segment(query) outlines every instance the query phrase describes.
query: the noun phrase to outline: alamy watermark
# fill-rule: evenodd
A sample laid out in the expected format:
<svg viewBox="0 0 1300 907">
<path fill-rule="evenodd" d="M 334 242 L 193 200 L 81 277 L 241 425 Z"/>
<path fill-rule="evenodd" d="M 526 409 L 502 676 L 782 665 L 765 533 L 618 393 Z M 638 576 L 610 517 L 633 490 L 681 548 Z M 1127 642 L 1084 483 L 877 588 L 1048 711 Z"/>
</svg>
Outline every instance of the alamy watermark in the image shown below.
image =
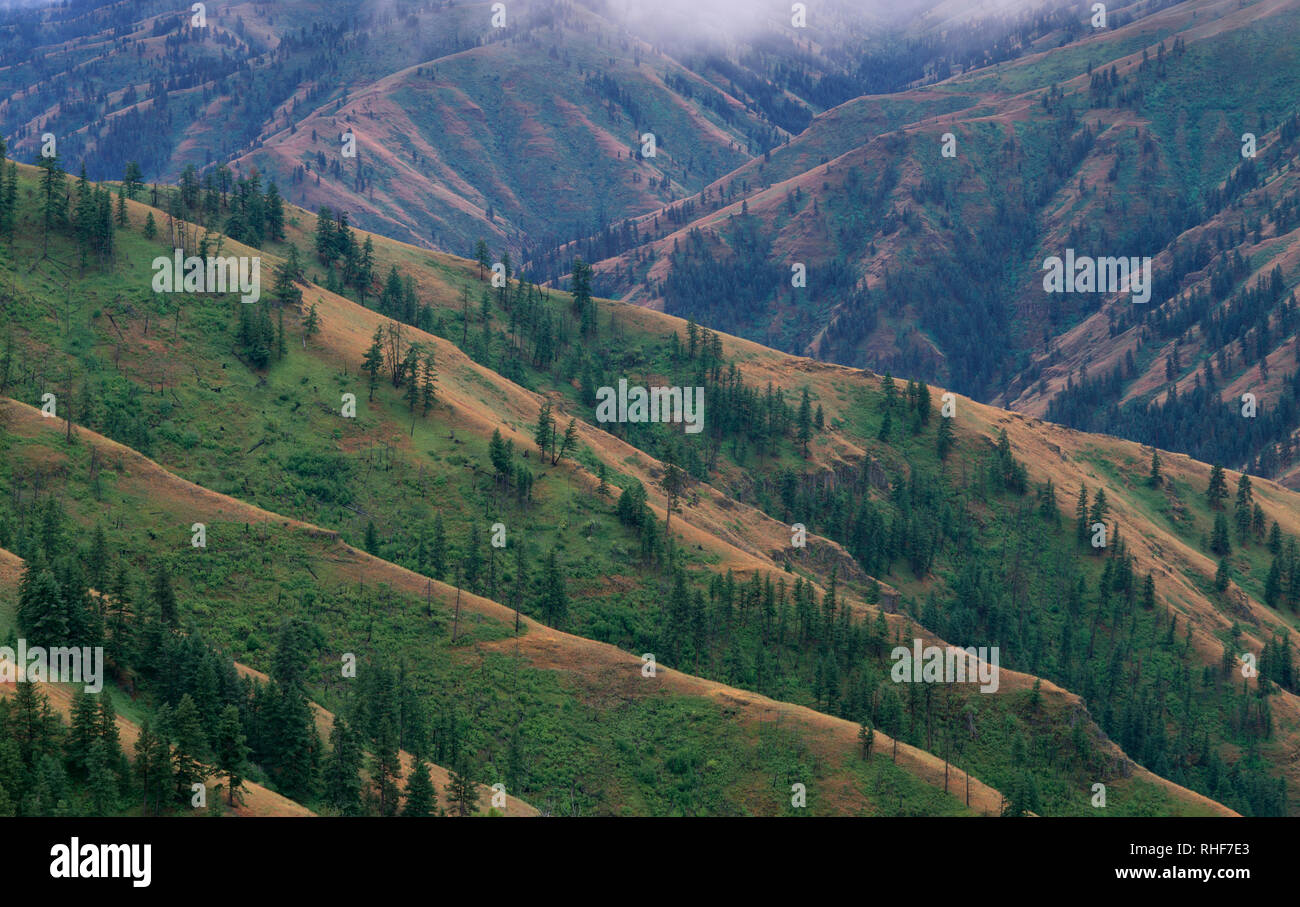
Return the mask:
<svg viewBox="0 0 1300 907">
<path fill-rule="evenodd" d="M 912 649 L 902 646 L 894 647 L 890 657 L 895 662 L 891 671 L 891 677 L 895 683 L 917 682 L 934 683 L 979 683 L 981 692 L 996 692 L 999 686 L 999 647 L 958 647 L 924 646 L 921 639 L 915 638 Z"/>
<path fill-rule="evenodd" d="M 1087 293 L 1110 293 L 1131 292 L 1133 303 L 1147 303 L 1150 299 L 1152 287 L 1151 257 L 1106 257 L 1076 256 L 1073 248 L 1067 248 L 1063 259 L 1059 256 L 1051 256 L 1045 259 L 1042 266 L 1044 270 L 1043 287 L 1046 292 Z"/>
<path fill-rule="evenodd" d="M 17 639 L 17 651 L 7 646 L 0 646 L 0 682 L 10 683 L 35 682 L 66 683 L 83 683 L 86 693 L 99 693 L 103 686 L 103 647 L 28 647 L 25 638 Z"/>
<path fill-rule="evenodd" d="M 597 389 L 596 418 L 598 422 L 671 422 L 684 423 L 686 433 L 698 433 L 703 429 L 704 407 L 704 388 L 699 386 L 690 388 L 629 386 L 626 379 L 619 379 L 618 389 L 605 385 Z"/>
<path fill-rule="evenodd" d="M 159 256 L 152 261 L 152 268 L 155 272 L 152 283 L 155 293 L 215 293 L 240 292 L 242 303 L 249 304 L 257 302 L 260 297 L 260 257 L 238 256 L 219 257 L 209 256 L 205 259 L 195 256 L 183 257 L 182 249 L 175 249 L 173 257 Z"/>
</svg>

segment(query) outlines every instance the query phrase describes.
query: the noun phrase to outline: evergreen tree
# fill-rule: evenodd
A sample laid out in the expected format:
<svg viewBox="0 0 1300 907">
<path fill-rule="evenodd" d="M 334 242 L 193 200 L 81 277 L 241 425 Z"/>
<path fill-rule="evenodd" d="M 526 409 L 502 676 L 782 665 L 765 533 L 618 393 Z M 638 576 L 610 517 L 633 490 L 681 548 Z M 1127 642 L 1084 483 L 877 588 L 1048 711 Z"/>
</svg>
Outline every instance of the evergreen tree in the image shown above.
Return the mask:
<svg viewBox="0 0 1300 907">
<path fill-rule="evenodd" d="M 1215 590 L 1220 593 L 1224 593 L 1228 588 L 1231 578 L 1231 573 L 1228 561 L 1225 559 L 1220 561 L 1216 574 L 1214 583 Z"/>
<path fill-rule="evenodd" d="M 1239 479 L 1234 513 L 1234 517 L 1238 532 L 1238 538 L 1242 545 L 1246 545 L 1249 541 L 1253 518 L 1253 491 L 1249 476 L 1242 472 Z"/>
<path fill-rule="evenodd" d="M 939 422 L 936 445 L 938 458 L 944 462 L 953 445 L 953 439 L 952 418 L 941 418 Z"/>
<path fill-rule="evenodd" d="M 128 199 L 134 200 L 143 187 L 143 175 L 139 164 L 135 161 L 128 161 L 125 166 L 123 181 L 123 188 Z"/>
<path fill-rule="evenodd" d="M 1221 509 L 1227 496 L 1226 478 L 1224 471 L 1220 465 L 1214 463 L 1206 494 L 1208 502 L 1212 509 Z"/>
<path fill-rule="evenodd" d="M 419 817 L 433 816 L 436 805 L 436 792 L 430 776 L 430 768 L 423 759 L 417 759 L 407 781 L 405 802 L 402 812 L 402 816 Z"/>
<path fill-rule="evenodd" d="M 551 404 L 548 400 L 541 407 L 534 432 L 534 441 L 543 456 L 547 454 L 548 447 L 551 443 L 554 424 Z"/>
<path fill-rule="evenodd" d="M 243 785 L 249 751 L 242 729 L 238 707 L 232 704 L 225 707 L 222 711 L 216 728 L 215 745 L 216 766 L 219 772 L 227 776 L 228 805 L 234 806 L 236 794 Z"/>
<path fill-rule="evenodd" d="M 64 745 L 64 749 L 72 776 L 79 779 L 85 779 L 88 775 L 88 759 L 92 745 L 100 741 L 99 726 L 99 708 L 94 698 L 83 690 L 78 690 L 74 695 L 72 707 L 71 726 Z"/>
<path fill-rule="evenodd" d="M 309 340 L 319 333 L 320 327 L 320 320 L 317 309 L 317 304 L 314 301 L 303 323 L 305 339 Z"/>
<path fill-rule="evenodd" d="M 467 751 L 462 749 L 453 769 L 450 773 L 449 782 L 445 787 L 449 805 L 457 815 L 464 817 L 474 814 L 478 809 L 479 794 L 477 788 L 470 775 L 470 769 Z"/>
<path fill-rule="evenodd" d="M 108 816 L 117 812 L 120 793 L 119 782 L 106 746 L 103 740 L 97 739 L 92 742 L 86 757 L 86 772 L 87 778 L 86 789 L 89 795 L 92 811 L 98 816 Z"/>
<path fill-rule="evenodd" d="M 864 761 L 869 758 L 872 747 L 874 744 L 874 730 L 869 720 L 863 722 L 860 726 L 858 734 L 858 738 L 861 749 L 861 757 Z"/>
<path fill-rule="evenodd" d="M 142 799 L 142 808 L 146 814 L 158 815 L 172 795 L 173 776 L 170 746 L 165 739 L 154 733 L 147 718 L 142 724 L 134 748 L 135 754 L 134 769 Z"/>
<path fill-rule="evenodd" d="M 267 187 L 265 199 L 266 221 L 266 238 L 272 241 L 281 241 L 285 238 L 284 223 L 285 223 L 283 202 L 275 182 L 271 181 Z"/>
<path fill-rule="evenodd" d="M 1153 450 L 1148 481 L 1152 487 L 1159 487 L 1161 483 L 1161 462 L 1158 451 L 1154 449 Z"/>
<path fill-rule="evenodd" d="M 807 388 L 803 388 L 797 420 L 797 441 L 802 448 L 803 455 L 806 459 L 809 454 L 809 444 L 811 437 L 811 428 L 812 422 L 810 398 Z"/>
<path fill-rule="evenodd" d="M 1076 533 L 1078 542 L 1085 545 L 1090 537 L 1088 514 L 1088 493 L 1085 485 L 1081 485 L 1078 500 L 1076 506 Z"/>
<path fill-rule="evenodd" d="M 168 732 L 175 745 L 173 752 L 173 773 L 177 798 L 183 802 L 188 802 L 192 795 L 192 785 L 205 781 L 209 772 L 200 759 L 207 753 L 208 744 L 202 728 L 197 707 L 189 693 L 184 693 L 173 714 Z"/>
<path fill-rule="evenodd" d="M 570 422 L 566 428 L 563 438 L 558 450 L 553 451 L 554 455 L 552 461 L 552 465 L 557 465 L 562 459 L 576 448 L 577 441 L 576 418 L 571 418 Z"/>
<path fill-rule="evenodd" d="M 51 228 L 62 226 L 67 219 L 67 199 L 65 193 L 65 174 L 60 164 L 58 154 L 48 158 L 42 157 L 36 164 L 42 170 L 40 189 L 42 204 L 43 232 L 42 237 L 42 254 L 48 250 L 48 236 Z"/>
<path fill-rule="evenodd" d="M 435 366 L 434 352 L 430 350 L 426 355 L 424 362 L 423 375 L 421 387 L 421 398 L 423 409 L 423 414 L 427 417 L 430 410 L 437 402 L 436 379 L 437 374 Z"/>
<path fill-rule="evenodd" d="M 554 627 L 558 626 L 567 618 L 568 600 L 564 575 L 557 562 L 556 550 L 552 549 L 549 553 L 543 572 L 537 606 L 538 611 L 545 622 Z"/>
<path fill-rule="evenodd" d="M 372 342 L 362 363 L 362 368 L 369 376 L 369 399 L 373 402 L 373 393 L 378 384 L 378 376 L 383 367 L 384 362 L 383 345 L 383 326 L 377 327 Z"/>
<path fill-rule="evenodd" d="M 325 788 L 324 793 L 325 802 L 343 815 L 351 816 L 360 815 L 362 810 L 361 794 L 362 784 L 360 773 L 364 755 L 359 737 L 342 716 L 336 716 L 330 736 L 331 753 L 327 761 L 324 773 Z"/>
<path fill-rule="evenodd" d="M 1227 521 L 1222 513 L 1216 513 L 1214 527 L 1210 545 L 1211 552 L 1225 557 L 1231 550 Z"/>
<path fill-rule="evenodd" d="M 172 586 L 169 570 L 164 562 L 159 561 L 155 568 L 152 587 L 152 602 L 156 607 L 162 621 L 168 626 L 176 626 L 178 618 L 177 609 L 177 601 Z"/>
<path fill-rule="evenodd" d="M 433 577 L 441 581 L 445 577 L 447 547 L 445 530 L 441 513 L 440 511 L 435 513 L 435 519 L 432 544 L 430 554 L 430 563 Z"/>
</svg>

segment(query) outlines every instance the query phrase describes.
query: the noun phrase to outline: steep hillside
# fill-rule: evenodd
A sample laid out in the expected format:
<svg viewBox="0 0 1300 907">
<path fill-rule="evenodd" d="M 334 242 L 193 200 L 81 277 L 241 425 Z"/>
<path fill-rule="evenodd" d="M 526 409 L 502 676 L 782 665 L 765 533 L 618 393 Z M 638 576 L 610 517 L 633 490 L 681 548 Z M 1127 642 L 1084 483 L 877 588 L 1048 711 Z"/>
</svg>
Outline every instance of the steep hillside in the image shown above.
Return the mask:
<svg viewBox="0 0 1300 907">
<path fill-rule="evenodd" d="M 946 811 L 915 786 L 893 807 L 849 778 L 886 769 L 851 752 L 860 723 L 924 749 L 911 769 L 937 785 L 947 762 L 996 783 L 1016 809 L 1083 814 L 1097 778 L 1112 786 L 1111 813 L 1199 812 L 1220 807 L 1132 765 L 1132 760 L 1254 813 L 1285 808 L 1273 781 L 1296 725 L 1282 707 L 1293 694 L 1263 685 L 1238 698 L 1215 674 L 1191 679 L 1201 654 L 1180 637 L 1194 617 L 1193 641 L 1227 638 L 1221 609 L 1188 556 L 1144 609 L 1131 538 L 1168 539 L 1169 531 L 1124 497 L 1120 477 L 1074 466 L 1057 477 L 1118 485 L 1110 515 L 1124 538 L 1100 558 L 1077 545 L 1073 531 L 1041 528 L 1044 497 L 1016 491 L 1017 459 L 994 448 L 992 424 L 968 421 L 964 398 L 947 461 L 934 452 L 940 417 L 899 392 L 891 405 L 877 377 L 784 356 L 732 338 L 710 337 L 706 362 L 692 364 L 680 320 L 602 301 L 590 311 L 516 280 L 469 310 L 463 292 L 480 285 L 477 265 L 372 237 L 377 273 L 399 266 L 409 281 L 419 327 L 406 327 L 396 359 L 413 343 L 437 362 L 437 401 L 429 409 L 381 375 L 372 400 L 360 364 L 375 330 L 392 322 L 319 284 L 341 281 L 329 249 L 312 265 L 301 304 L 240 306 L 225 299 L 153 296 L 143 267 L 168 241 L 140 237 L 147 209 L 128 204 L 129 228 L 114 235 L 117 265 L 88 263 L 71 309 L 41 312 L 69 247 L 54 228 L 55 257 L 27 272 L 8 270 L 7 322 L 16 326 L 6 392 L 36 403 L 76 355 L 83 363 L 63 396 L 80 423 L 107 431 L 204 486 L 323 528 L 240 534 L 238 513 L 214 513 L 205 525 L 226 550 L 218 568 L 184 546 L 197 495 L 192 485 L 161 515 L 140 512 L 155 483 L 112 482 L 128 521 L 102 527 L 137 571 L 162 555 L 176 577 L 184 613 L 221 649 L 254 666 L 267 657 L 261 628 L 280 621 L 284 591 L 327 640 L 309 671 L 314 697 L 338 713 L 357 704 L 327 667 L 344 651 L 403 651 L 411 690 L 435 704 L 434 749 L 468 733 L 488 782 L 494 753 L 527 754 L 508 787 L 545 811 L 777 811 L 782 793 L 752 781 L 744 758 L 700 774 L 710 756 L 691 747 L 648 758 L 684 780 L 669 792 L 633 767 L 575 790 L 572 757 L 534 749 L 555 713 L 533 698 L 521 725 L 506 711 L 451 735 L 443 717 L 516 675 L 538 690 L 576 683 L 578 702 L 608 704 L 609 672 L 576 670 L 596 656 L 566 654 L 535 624 L 517 642 L 532 674 L 490 654 L 515 645 L 503 601 L 552 625 L 608 645 L 595 649 L 639 672 L 640 653 L 653 652 L 670 689 L 683 669 L 697 676 L 640 735 L 659 740 L 655 723 L 680 708 L 700 708 L 721 738 L 750 740 L 764 759 L 815 751 L 824 783 L 854 786 L 860 798 L 816 807 L 836 811 Z M 708 431 L 697 437 L 642 425 L 595 425 L 585 387 L 607 383 L 612 369 L 640 382 L 697 375 L 708 390 Z M 889 640 L 927 639 L 1003 647 L 1002 688 L 993 696 L 947 686 L 941 697 L 889 683 Z M 63 431 L 15 410 L 39 435 L 15 433 L 9 478 L 34 494 L 68 480 L 92 497 L 107 480 L 100 457 L 76 445 L 54 458 Z M 824 412 L 803 456 L 792 404 L 771 402 L 768 428 L 747 427 L 734 401 L 775 379 L 791 402 L 805 387 Z M 558 458 L 531 439 L 542 397 L 573 414 L 576 444 Z M 801 730 L 772 750 L 761 722 L 730 724 L 732 700 L 750 703 L 743 715 L 798 715 Z M 1110 677 L 1130 670 L 1136 682 L 1117 687 L 1066 630 L 1081 613 L 1110 654 Z M 565 728 L 593 760 L 618 743 L 607 720 Z M 1004 569 L 1032 538 L 1041 554 L 1006 591 L 989 588 L 986 571 Z M 1133 722 L 1150 711 L 1149 691 L 1170 683 L 1189 697 L 1171 705 L 1162 730 Z M 483 660 L 466 665 L 454 601 L 470 609 L 498 609 L 469 635 Z M 334 531 L 415 572 L 386 572 L 357 552 L 329 553 Z M 676 463 L 691 476 L 664 533 L 666 470 Z M 1242 649 L 1270 643 L 1278 615 L 1257 605 Z M 286 209 L 286 238 L 306 248 L 319 230 L 308 213 Z M 289 342 L 254 339 L 282 310 Z M 1247 546 L 1235 568 L 1258 584 L 1258 549 Z M 789 524 L 801 520 L 811 530 L 808 549 L 791 549 Z M 510 542 L 499 560 L 486 538 L 501 520 Z M 5 527 L 22 527 L 32 498 L 21 493 Z M 491 457 L 494 428 L 517 445 L 503 459 Z M 98 512 L 67 500 L 70 517 L 89 528 Z M 1062 602 L 1059 576 L 1079 575 L 1080 593 Z M 339 417 L 340 395 L 357 394 L 357 420 Z M 436 588 L 443 612 L 429 625 L 420 616 Z M 39 225 L 16 239 L 15 251 L 43 242 Z M 440 641 L 433 653 L 410 641 L 433 630 Z M 397 313 L 406 303 L 383 293 L 374 303 Z M 758 693 L 727 692 L 711 705 L 718 682 Z M 636 487 L 644 491 L 652 518 L 636 511 Z M 541 357 L 535 345 L 550 331 L 556 347 Z M 1172 607 L 1179 607 L 1178 637 L 1167 631 Z M 303 328 L 314 306 L 318 332 Z M 36 189 L 25 168 L 23 198 Z M 1031 462 L 1028 478 L 1050 479 Z"/>
<path fill-rule="evenodd" d="M 597 289 L 783 349 L 944 383 L 975 397 L 1093 431 L 1115 434 L 1293 483 L 1300 421 L 1295 363 L 1296 207 L 1294 164 L 1300 132 L 1291 52 L 1300 24 L 1300 7 L 1287 2 L 1191 2 L 1142 8 L 1136 17 L 1039 43 L 1013 61 L 965 73 L 921 90 L 853 100 L 814 119 L 807 130 L 761 163 L 754 161 L 648 220 L 573 247 L 596 255 Z M 1100 292 L 1045 293 L 1045 261 L 1068 251 L 1081 257 L 1151 258 L 1151 285 Z M 1242 393 L 1253 393 L 1258 409 L 1251 422 L 1240 416 Z"/>
</svg>

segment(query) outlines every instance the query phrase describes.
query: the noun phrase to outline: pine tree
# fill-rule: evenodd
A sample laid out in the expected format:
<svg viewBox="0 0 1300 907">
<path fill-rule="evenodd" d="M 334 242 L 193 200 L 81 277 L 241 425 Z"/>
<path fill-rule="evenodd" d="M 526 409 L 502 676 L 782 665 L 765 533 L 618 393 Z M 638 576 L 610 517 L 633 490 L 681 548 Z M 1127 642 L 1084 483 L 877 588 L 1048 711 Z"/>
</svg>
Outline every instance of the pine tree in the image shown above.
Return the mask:
<svg viewBox="0 0 1300 907">
<path fill-rule="evenodd" d="M 874 730 L 869 720 L 863 722 L 860 726 L 858 737 L 861 749 L 861 757 L 864 761 L 869 758 L 871 749 L 874 744 Z"/>
<path fill-rule="evenodd" d="M 403 363 L 404 380 L 406 384 L 404 396 L 408 404 L 408 411 L 414 413 L 415 406 L 420 400 L 421 391 L 419 377 L 420 365 L 422 361 L 421 348 L 418 344 L 412 344 L 409 348 Z"/>
<path fill-rule="evenodd" d="M 275 182 L 271 181 L 268 185 L 265 198 L 266 222 L 266 238 L 272 241 L 280 241 L 285 238 L 284 225 L 285 221 L 283 203 Z"/>
<path fill-rule="evenodd" d="M 83 690 L 78 690 L 73 700 L 70 730 L 64 745 L 64 749 L 73 778 L 84 779 L 88 776 L 88 760 L 91 746 L 100 740 L 98 723 L 99 715 L 99 707 L 94 698 Z"/>
<path fill-rule="evenodd" d="M 423 414 L 427 417 L 430 410 L 437 402 L 436 379 L 437 374 L 435 366 L 434 352 L 430 350 L 426 355 L 424 362 L 423 376 L 421 388 L 421 397 L 423 408 Z"/>
<path fill-rule="evenodd" d="M 428 817 L 434 815 L 436 804 L 436 792 L 430 776 L 430 768 L 423 759 L 418 759 L 408 777 L 405 800 L 402 815 L 410 817 Z"/>
<path fill-rule="evenodd" d="M 538 604 L 538 611 L 549 625 L 557 627 L 567 618 L 568 602 L 566 586 L 563 573 L 557 562 L 556 550 L 552 549 L 549 553 L 543 573 Z"/>
<path fill-rule="evenodd" d="M 1280 558 L 1273 558 L 1267 578 L 1264 595 L 1265 604 L 1271 608 L 1275 608 L 1279 605 L 1282 588 L 1282 575 L 1280 565 Z"/>
<path fill-rule="evenodd" d="M 350 816 L 360 815 L 362 811 L 361 794 L 362 784 L 360 772 L 364 756 L 359 737 L 342 716 L 336 716 L 330 736 L 331 752 L 327 761 L 324 773 L 325 786 L 324 797 L 326 803 L 343 815 Z"/>
<path fill-rule="evenodd" d="M 219 772 L 227 776 L 228 805 L 234 806 L 236 793 L 243 786 L 244 776 L 247 770 L 247 757 L 250 751 L 242 730 L 238 706 L 228 705 L 222 711 L 216 728 L 215 747 L 216 766 Z"/>
<path fill-rule="evenodd" d="M 944 462 L 953 445 L 953 439 L 952 418 L 941 418 L 938 427 L 936 447 L 938 458 Z"/>
<path fill-rule="evenodd" d="M 440 510 L 435 515 L 434 531 L 430 555 L 430 563 L 433 577 L 441 581 L 445 577 L 447 547 L 445 530 Z"/>
<path fill-rule="evenodd" d="M 1152 487 L 1160 487 L 1161 483 L 1161 462 L 1158 451 L 1154 449 L 1153 450 L 1148 481 Z"/>
<path fill-rule="evenodd" d="M 534 441 L 543 456 L 547 454 L 548 447 L 551 441 L 554 423 L 550 401 L 544 403 L 540 410 L 534 433 Z"/>
<path fill-rule="evenodd" d="M 1231 550 L 1227 521 L 1222 513 L 1216 514 L 1210 546 L 1212 552 L 1221 556 L 1227 556 Z"/>
<path fill-rule="evenodd" d="M 1077 540 L 1081 543 L 1087 543 L 1090 534 L 1088 516 L 1088 493 L 1085 485 L 1081 485 L 1078 501 L 1076 505 L 1076 528 Z"/>
<path fill-rule="evenodd" d="M 205 781 L 209 772 L 200 759 L 207 753 L 207 742 L 201 724 L 197 707 L 189 693 L 184 693 L 181 698 L 172 716 L 169 733 L 175 745 L 173 753 L 173 771 L 178 799 L 188 802 L 192 793 L 192 785 Z"/>
<path fill-rule="evenodd" d="M 1216 573 L 1214 583 L 1215 590 L 1220 593 L 1224 593 L 1228 588 L 1231 578 L 1230 568 L 1226 559 L 1220 561 Z"/>
<path fill-rule="evenodd" d="M 1214 463 L 1206 493 L 1208 503 L 1212 509 L 1222 509 L 1223 503 L 1227 496 L 1226 478 L 1224 471 L 1220 465 Z"/>
<path fill-rule="evenodd" d="M 797 441 L 802 448 L 803 455 L 806 459 L 809 454 L 809 444 L 811 437 L 811 426 L 812 422 L 810 396 L 808 391 L 805 387 L 802 392 L 801 401 L 797 418 Z"/>
<path fill-rule="evenodd" d="M 58 154 L 48 158 L 43 157 L 36 164 L 42 171 L 40 192 L 42 199 L 43 235 L 43 255 L 48 247 L 48 235 L 51 228 L 63 225 L 67 216 L 67 199 L 65 193 L 65 174 L 60 164 Z"/>
<path fill-rule="evenodd" d="M 116 222 L 118 227 L 123 228 L 128 226 L 129 220 L 125 197 L 121 191 L 116 194 Z"/>
<path fill-rule="evenodd" d="M 479 798 L 477 787 L 471 778 L 467 751 L 462 749 L 454 767 L 450 773 L 449 783 L 445 787 L 449 804 L 457 815 L 464 817 L 472 815 L 477 811 Z"/>
<path fill-rule="evenodd" d="M 52 572 L 44 566 L 44 558 L 39 556 L 27 562 L 20 582 L 16 616 L 19 630 L 32 644 L 47 645 L 62 645 L 68 636 L 69 626 L 62 593 Z"/>
<path fill-rule="evenodd" d="M 317 309 L 317 304 L 314 301 L 303 323 L 304 331 L 304 339 L 309 340 L 319 333 L 320 327 L 320 320 Z"/>
<path fill-rule="evenodd" d="M 1248 543 L 1252 525 L 1253 513 L 1253 491 L 1249 476 L 1244 473 L 1239 478 L 1234 514 L 1239 540 L 1243 546 Z"/>
<path fill-rule="evenodd" d="M 113 769 L 113 764 L 103 740 L 97 739 L 92 742 L 86 757 L 86 788 L 90 798 L 92 811 L 98 816 L 108 816 L 117 812 L 120 790 L 118 778 Z"/>
<path fill-rule="evenodd" d="M 882 386 L 883 394 L 882 407 L 887 411 L 892 410 L 897 399 L 897 390 L 895 382 L 891 374 L 887 372 L 882 379 Z"/>
<path fill-rule="evenodd" d="M 577 441 L 576 418 L 571 418 L 570 422 L 566 428 L 562 441 L 558 450 L 554 451 L 554 455 L 552 461 L 553 466 L 557 464 L 567 455 L 576 448 Z"/>
<path fill-rule="evenodd" d="M 170 746 L 165 739 L 154 733 L 147 718 L 142 724 L 135 745 L 134 771 L 142 797 L 142 808 L 147 814 L 157 815 L 171 797 L 173 776 Z"/>
<path fill-rule="evenodd" d="M 135 161 L 128 161 L 125 166 L 123 181 L 123 188 L 128 198 L 134 200 L 143 186 L 143 175 L 139 164 Z"/>
<path fill-rule="evenodd" d="M 378 384 L 378 377 L 384 363 L 384 357 L 382 344 L 383 340 L 383 327 L 379 326 L 376 331 L 362 364 L 362 369 L 370 376 L 369 385 L 370 392 L 369 399 L 373 402 L 373 393 Z"/>
<path fill-rule="evenodd" d="M 153 578 L 152 591 L 152 602 L 157 608 L 161 619 L 167 626 L 175 626 L 177 622 L 177 601 L 172 586 L 169 570 L 164 562 L 159 561 L 156 566 Z"/>
</svg>

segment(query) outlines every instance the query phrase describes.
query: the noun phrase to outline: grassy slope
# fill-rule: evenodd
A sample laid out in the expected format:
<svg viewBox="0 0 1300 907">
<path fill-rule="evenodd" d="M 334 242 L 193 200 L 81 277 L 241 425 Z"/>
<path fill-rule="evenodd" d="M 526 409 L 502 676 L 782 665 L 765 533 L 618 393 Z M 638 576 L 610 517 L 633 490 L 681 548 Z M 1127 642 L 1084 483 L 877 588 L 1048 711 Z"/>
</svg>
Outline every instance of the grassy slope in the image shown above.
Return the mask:
<svg viewBox="0 0 1300 907">
<path fill-rule="evenodd" d="M 304 361 L 292 356 L 286 367 L 273 370 L 270 383 L 265 388 L 245 387 L 240 389 L 241 396 L 247 393 L 252 401 L 262 400 L 262 405 L 283 408 L 278 418 L 266 422 L 250 412 L 250 407 L 227 394 L 214 404 L 211 392 L 199 394 L 200 382 L 179 381 L 179 375 L 172 379 L 178 385 L 169 392 L 186 403 L 173 412 L 176 419 L 186 418 L 192 420 L 205 410 L 220 414 L 218 431 L 198 433 L 191 443 L 182 429 L 176 429 L 175 433 L 182 441 L 166 443 L 168 455 L 184 462 L 187 469 L 201 474 L 203 483 L 219 488 L 221 481 L 242 482 L 245 476 L 252 477 L 254 488 L 245 487 L 244 492 L 259 498 L 268 492 L 255 486 L 263 477 L 260 469 L 251 469 L 243 453 L 249 445 L 249 439 L 271 440 L 271 450 L 258 454 L 263 463 L 268 456 L 274 462 L 276 445 L 284 445 L 291 439 L 300 440 L 314 436 L 301 430 L 277 432 L 275 423 L 289 407 L 286 393 L 276 393 L 277 388 L 301 387 L 311 378 L 323 383 L 327 375 L 319 370 L 303 375 Z M 485 370 L 456 359 L 454 351 L 440 348 L 443 393 L 454 409 L 445 416 L 454 432 L 463 428 L 471 428 L 477 437 L 462 435 L 455 440 L 482 445 L 482 435 L 502 414 L 509 418 L 510 406 L 501 406 L 504 401 L 522 409 L 518 421 L 526 425 L 536 408 L 536 397 L 498 379 L 494 382 Z M 309 298 L 317 294 L 329 304 L 321 309 L 326 330 L 320 341 L 323 355 L 310 358 L 345 362 L 358 360 L 356 345 L 365 340 L 377 318 L 372 314 L 336 297 L 330 297 L 314 288 L 309 288 Z M 718 524 L 707 519 L 707 499 L 704 506 L 689 508 L 678 523 L 696 523 L 699 536 L 716 555 L 719 563 L 728 563 L 724 559 L 729 553 L 739 567 L 775 566 L 769 557 L 745 552 L 733 545 L 720 544 L 712 535 L 712 528 Z M 773 543 L 772 539 L 785 534 L 784 526 L 767 519 L 772 528 L 763 530 L 764 519 L 734 520 L 731 526 L 735 538 L 753 552 L 762 552 Z M 434 262 L 434 270 L 418 272 L 424 285 L 441 282 L 440 269 L 454 271 L 465 277 L 467 270 L 464 264 L 405 247 L 381 242 L 381 259 L 391 250 L 394 256 L 418 257 L 424 262 Z M 232 633 L 231 621 L 223 619 L 215 622 L 212 631 L 219 634 L 217 638 L 238 654 L 248 645 L 255 621 L 235 621 Z M 794 361 L 773 355 L 759 348 L 729 340 L 727 345 L 740 347 L 746 368 L 752 370 L 789 368 Z M 643 475 L 649 480 L 649 469 L 655 468 L 653 462 L 647 455 L 627 453 L 631 449 L 615 447 L 615 452 L 627 454 L 611 462 L 620 470 L 646 471 Z M 222 319 L 213 324 L 201 324 L 204 306 L 187 308 L 181 335 L 210 335 Z M 392 438 L 395 444 L 403 427 L 391 413 L 401 410 L 389 404 L 389 416 L 380 420 L 381 431 L 359 419 L 365 427 L 364 435 Z M 207 378 L 233 386 L 235 377 L 220 365 L 221 355 L 209 359 L 194 357 L 195 364 L 201 363 L 211 371 L 202 383 L 212 387 Z M 323 415 L 329 406 L 327 393 L 322 393 L 320 400 L 299 418 L 328 420 L 338 425 L 336 417 Z M 589 440 L 602 455 L 607 454 L 612 443 L 604 433 L 584 426 L 584 440 Z M 433 443 L 434 435 L 425 431 L 422 423 L 417 426 L 420 443 Z M 807 363 L 798 363 L 796 367 L 830 375 L 840 375 L 834 370 L 826 371 Z M 629 325 L 634 325 L 637 319 L 653 317 L 639 311 L 628 311 Z M 139 330 L 138 317 L 134 322 L 120 317 L 114 320 L 127 325 L 126 331 Z M 275 496 L 282 503 L 295 503 L 293 494 L 286 496 L 280 487 Z M 173 347 L 179 338 L 169 335 L 162 344 L 156 337 L 152 342 Z M 148 353 L 149 340 L 139 335 L 140 352 Z M 444 285 L 433 296 L 452 295 L 452 287 Z M 355 379 L 339 379 L 339 387 L 356 385 Z M 1017 683 L 1014 679 L 1003 683 L 1023 689 L 1028 683 Z M 211 610 L 199 610 L 203 619 L 213 619 Z M 443 497 L 443 503 L 454 506 L 454 497 Z M 207 592 L 212 583 L 206 578 L 201 590 Z M 752 539 L 752 531 L 758 527 L 760 539 Z M 356 449 L 343 438 L 343 449 Z M 122 360 L 127 371 L 134 367 L 130 361 Z M 296 502 L 302 508 L 303 496 L 299 493 Z M 88 305 L 93 304 L 93 288 L 87 300 Z M 659 328 L 673 320 L 658 321 Z M 603 538 L 606 533 L 594 532 L 596 538 Z M 478 398 L 477 405 L 469 405 L 474 397 Z M 761 539 L 765 531 L 773 538 Z M 422 285 L 422 291 L 429 292 L 430 286 Z M 199 319 L 200 323 L 192 326 L 191 319 Z M 250 422 L 254 431 L 240 421 Z M 600 569 L 601 565 L 596 562 L 591 569 Z M 301 407 L 294 405 L 292 409 L 295 414 Z M 331 359 L 329 353 L 344 357 Z M 136 343 L 124 344 L 131 350 Z M 455 370 L 448 368 L 449 363 L 455 363 Z M 179 525 L 189 525 L 181 518 Z M 143 360 L 135 365 L 145 367 Z M 392 462 L 400 462 L 400 458 L 393 458 Z M 224 478 L 218 470 L 225 470 Z M 220 376 L 227 371 L 225 380 Z"/>
</svg>

